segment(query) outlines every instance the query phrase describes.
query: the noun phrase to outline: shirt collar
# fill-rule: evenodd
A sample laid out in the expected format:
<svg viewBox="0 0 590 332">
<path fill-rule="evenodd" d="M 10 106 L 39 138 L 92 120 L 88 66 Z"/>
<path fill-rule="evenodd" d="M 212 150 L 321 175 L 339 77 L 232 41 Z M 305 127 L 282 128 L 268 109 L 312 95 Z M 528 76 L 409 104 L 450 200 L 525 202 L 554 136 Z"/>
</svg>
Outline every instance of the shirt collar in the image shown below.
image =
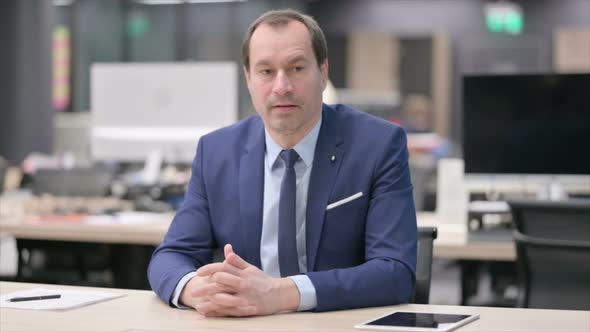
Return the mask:
<svg viewBox="0 0 590 332">
<path fill-rule="evenodd" d="M 321 116 L 320 119 L 314 128 L 297 144 L 293 147 L 307 167 L 312 165 L 315 149 L 322 121 Z M 269 163 L 272 169 L 278 156 L 283 149 L 279 144 L 274 141 L 268 132 L 268 131 L 265 127 L 265 134 L 266 152 Z"/>
</svg>

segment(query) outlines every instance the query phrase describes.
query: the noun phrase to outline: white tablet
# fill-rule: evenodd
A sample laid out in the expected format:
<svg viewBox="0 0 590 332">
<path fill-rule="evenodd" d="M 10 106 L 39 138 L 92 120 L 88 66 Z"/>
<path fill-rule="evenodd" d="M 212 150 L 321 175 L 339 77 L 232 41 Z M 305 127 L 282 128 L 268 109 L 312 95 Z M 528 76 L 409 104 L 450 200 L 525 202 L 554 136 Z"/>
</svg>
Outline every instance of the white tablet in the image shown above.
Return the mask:
<svg viewBox="0 0 590 332">
<path fill-rule="evenodd" d="M 447 332 L 455 329 L 479 318 L 479 315 L 449 314 L 415 312 L 393 312 L 380 317 L 354 326 L 355 328 L 360 329 L 395 331 L 420 332 Z"/>
</svg>

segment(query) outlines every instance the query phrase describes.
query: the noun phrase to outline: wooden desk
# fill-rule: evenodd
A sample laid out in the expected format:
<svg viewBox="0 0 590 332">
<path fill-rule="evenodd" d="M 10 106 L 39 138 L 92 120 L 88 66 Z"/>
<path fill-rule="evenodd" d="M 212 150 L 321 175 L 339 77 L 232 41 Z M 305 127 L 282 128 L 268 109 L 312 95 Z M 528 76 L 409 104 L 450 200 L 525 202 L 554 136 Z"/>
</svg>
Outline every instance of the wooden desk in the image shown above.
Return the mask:
<svg viewBox="0 0 590 332">
<path fill-rule="evenodd" d="M 94 225 L 66 223 L 36 224 L 28 224 L 16 219 L 0 218 L 0 232 L 9 234 L 18 239 L 48 240 L 81 242 L 156 245 L 161 243 L 173 217 L 169 215 L 169 221 L 130 225 Z M 434 242 L 434 258 L 494 261 L 514 261 L 516 257 L 515 245 L 511 242 L 492 242 L 488 241 L 474 242 L 467 241 L 467 235 L 454 225 L 440 223 L 434 213 L 422 212 L 417 214 L 419 226 L 436 226 L 438 230 L 438 238 Z"/>
<path fill-rule="evenodd" d="M 43 248 L 48 245 L 59 246 L 78 252 L 81 246 L 90 243 L 109 244 L 111 255 L 108 260 L 109 268 L 113 274 L 113 285 L 122 288 L 134 288 L 145 289 L 149 288 L 146 278 L 146 270 L 154 247 L 161 243 L 166 233 L 173 215 L 156 216 L 158 220 L 148 220 L 144 223 L 136 224 L 105 224 L 99 225 L 67 222 L 37 223 L 27 223 L 20 219 L 0 218 L 0 233 L 10 234 L 16 238 L 18 248 L 22 245 L 26 248 L 30 246 Z M 23 280 L 22 269 L 23 264 L 22 257 L 19 256 L 19 268 L 16 280 Z M 81 275 L 85 274 L 85 270 L 79 270 Z"/>
<path fill-rule="evenodd" d="M 418 226 L 433 226 L 438 228 L 438 238 L 434 241 L 433 256 L 437 258 L 464 260 L 493 261 L 516 261 L 516 249 L 513 242 L 503 241 L 469 241 L 468 235 L 463 228 L 457 225 L 441 222 L 435 213 L 429 212 L 419 212 L 417 215 Z"/>
<path fill-rule="evenodd" d="M 353 329 L 353 325 L 389 312 L 396 310 L 448 313 L 457 313 L 480 314 L 480 319 L 458 329 L 457 332 L 504 332 L 530 331 L 545 332 L 565 331 L 572 332 L 590 332 L 590 311 L 521 309 L 427 305 L 404 305 L 318 313 L 291 313 L 262 317 L 240 318 L 205 318 L 194 311 L 171 308 L 159 300 L 153 292 L 117 289 L 108 289 L 107 291 L 126 294 L 124 297 L 79 308 L 60 312 L 54 311 L 40 311 L 20 310 L 0 308 L 0 331 L 7 331 L 122 331 L 191 331 L 359 331 Z M 63 289 L 71 286 L 60 286 L 18 283 L 0 282 L 0 293 L 4 294 L 12 291 L 42 287 Z M 91 289 L 93 288 L 75 287 L 79 289 Z"/>
<path fill-rule="evenodd" d="M 82 223 L 41 223 L 35 224 L 22 222 L 22 219 L 12 218 L 0 218 L 0 233 L 5 233 L 13 236 L 18 239 L 64 241 L 96 243 L 131 244 L 152 245 L 156 246 L 161 243 L 167 231 L 173 216 L 171 213 L 163 222 L 153 222 L 149 221 L 143 224 L 114 224 L 94 225 Z"/>
<path fill-rule="evenodd" d="M 148 222 L 144 224 L 124 225 L 120 224 L 102 225 L 92 225 L 81 223 L 52 223 L 32 224 L 16 219 L 0 218 L 0 233 L 7 233 L 20 240 L 40 240 L 61 241 L 85 243 L 105 243 L 126 245 L 124 250 L 120 249 L 119 260 L 124 261 L 126 257 L 135 257 L 135 268 L 131 269 L 123 264 L 118 268 L 114 268 L 117 287 L 131 288 L 145 288 L 146 284 L 144 272 L 149 261 L 151 250 L 128 245 L 141 245 L 156 246 L 160 244 L 166 233 L 173 215 L 169 215 L 162 222 Z M 418 226 L 436 226 L 438 230 L 438 237 L 434 242 L 433 254 L 435 258 L 461 260 L 461 303 L 466 304 L 469 297 L 477 292 L 477 287 L 479 276 L 479 261 L 516 261 L 516 250 L 513 242 L 492 242 L 488 241 L 474 242 L 468 241 L 466 232 L 456 225 L 441 222 L 435 213 L 422 212 L 417 214 Z"/>
<path fill-rule="evenodd" d="M 460 269 L 460 287 L 461 291 L 460 304 L 465 305 L 469 303 L 469 299 L 478 292 L 481 271 L 483 266 L 490 262 L 496 266 L 505 266 L 510 264 L 502 263 L 498 264 L 497 262 L 512 262 L 516 261 L 516 250 L 514 242 L 509 240 L 502 241 L 498 240 L 492 241 L 488 240 L 471 241 L 465 227 L 450 223 L 446 223 L 440 220 L 436 213 L 422 212 L 417 214 L 419 226 L 435 226 L 438 230 L 438 238 L 434 241 L 433 254 L 433 258 L 438 258 L 458 260 Z"/>
</svg>

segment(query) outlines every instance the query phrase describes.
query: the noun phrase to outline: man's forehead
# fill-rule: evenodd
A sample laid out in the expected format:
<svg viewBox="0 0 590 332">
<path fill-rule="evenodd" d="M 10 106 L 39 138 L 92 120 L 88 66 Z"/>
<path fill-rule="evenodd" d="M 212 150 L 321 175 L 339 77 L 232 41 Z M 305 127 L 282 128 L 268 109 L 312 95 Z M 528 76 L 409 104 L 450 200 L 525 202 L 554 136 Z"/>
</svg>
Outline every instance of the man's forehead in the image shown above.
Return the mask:
<svg viewBox="0 0 590 332">
<path fill-rule="evenodd" d="M 307 31 L 307 29 L 306 25 L 302 22 L 294 19 L 283 19 L 285 20 L 265 21 L 261 22 L 255 30 L 254 32 L 263 27 L 269 29 L 280 30 L 293 27 L 297 27 L 302 28 Z"/>
<path fill-rule="evenodd" d="M 275 38 L 283 35 L 287 33 L 292 40 L 300 39 L 309 41 L 311 46 L 311 36 L 306 26 L 302 23 L 298 21 L 293 20 L 287 22 L 284 24 L 277 24 L 261 23 L 256 29 L 253 33 L 250 40 L 250 45 L 252 48 L 252 44 L 256 44 L 262 42 L 268 41 L 269 38 Z"/>
<path fill-rule="evenodd" d="M 254 67 L 267 66 L 275 64 L 277 61 L 283 64 L 287 65 L 301 63 L 308 63 L 311 61 L 305 55 L 305 53 L 301 51 L 302 52 L 295 52 L 289 55 L 282 59 L 272 59 L 272 55 L 266 56 L 263 55 L 256 60 L 253 64 Z"/>
<path fill-rule="evenodd" d="M 311 55 L 305 53 L 312 53 L 312 45 L 309 32 L 306 26 L 297 21 L 289 21 L 287 25 L 277 25 L 261 24 L 254 32 L 250 41 L 250 54 L 251 60 L 266 58 L 273 55 L 276 52 L 284 51 L 288 49 L 291 50 L 289 58 L 298 57 L 305 57 Z"/>
</svg>

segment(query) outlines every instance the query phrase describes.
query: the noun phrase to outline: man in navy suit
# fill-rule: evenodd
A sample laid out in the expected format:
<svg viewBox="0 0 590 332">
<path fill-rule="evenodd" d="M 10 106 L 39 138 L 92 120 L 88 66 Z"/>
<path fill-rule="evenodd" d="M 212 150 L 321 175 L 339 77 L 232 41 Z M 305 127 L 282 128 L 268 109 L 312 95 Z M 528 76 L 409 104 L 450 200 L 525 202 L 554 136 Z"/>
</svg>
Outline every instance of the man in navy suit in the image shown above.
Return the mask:
<svg viewBox="0 0 590 332">
<path fill-rule="evenodd" d="M 245 39 L 242 50 L 244 71 L 254 107 L 258 114 L 204 136 L 199 141 L 191 178 L 184 202 L 178 211 L 163 242 L 154 253 L 148 271 L 149 283 L 163 301 L 173 306 L 193 308 L 205 316 L 240 316 L 265 315 L 283 311 L 310 310 L 320 311 L 402 303 L 409 301 L 414 289 L 417 242 L 417 232 L 405 132 L 396 125 L 341 105 L 329 106 L 322 103 L 322 92 L 328 81 L 327 47 L 322 31 L 312 18 L 291 10 L 266 12 L 252 24 Z M 212 263 L 213 250 L 224 247 L 224 262 Z"/>
</svg>

